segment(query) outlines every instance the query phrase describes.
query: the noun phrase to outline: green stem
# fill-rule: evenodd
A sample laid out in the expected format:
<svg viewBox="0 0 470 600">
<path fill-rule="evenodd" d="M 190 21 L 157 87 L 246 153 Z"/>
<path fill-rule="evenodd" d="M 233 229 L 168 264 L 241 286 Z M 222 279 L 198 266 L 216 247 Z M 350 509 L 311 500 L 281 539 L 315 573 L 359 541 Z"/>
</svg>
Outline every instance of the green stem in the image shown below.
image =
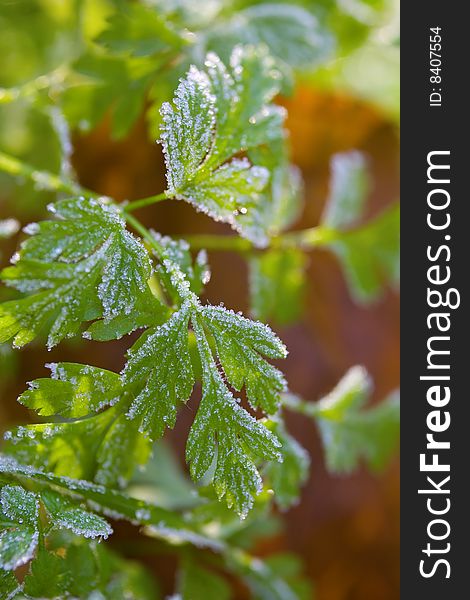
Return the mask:
<svg viewBox="0 0 470 600">
<path fill-rule="evenodd" d="M 136 218 L 134 216 L 123 211 L 123 215 L 127 223 L 137 231 L 142 237 L 157 253 L 159 257 L 164 253 L 164 249 L 162 245 L 155 239 L 147 228 Z"/>
<path fill-rule="evenodd" d="M 150 205 L 170 198 L 166 192 L 162 192 L 162 193 L 130 202 L 123 207 L 123 212 L 128 213 Z"/>
<path fill-rule="evenodd" d="M 55 88 L 63 83 L 67 75 L 67 69 L 62 66 L 47 74 L 42 75 L 32 80 L 27 82 L 20 86 L 7 88 L 0 88 L 0 104 L 13 102 L 20 98 L 27 98 L 49 88 Z"/>
<path fill-rule="evenodd" d="M 83 188 L 74 182 L 62 177 L 46 171 L 39 170 L 9 155 L 0 152 L 0 170 L 14 176 L 24 177 L 30 180 L 39 188 L 49 191 L 62 192 L 75 195 L 82 195 L 86 197 L 96 197 L 97 194 L 89 190 Z"/>
<path fill-rule="evenodd" d="M 7 154 L 0 152 L 0 170 L 14 176 L 25 177 L 42 189 L 93 198 L 99 196 L 98 192 L 93 192 L 66 178 L 44 171 L 39 170 Z M 319 226 L 303 230 L 287 233 L 271 238 L 270 248 L 280 249 L 297 248 L 307 250 L 322 246 L 335 240 L 338 234 L 335 230 Z M 243 254 L 255 250 L 251 242 L 241 237 L 229 235 L 221 235 L 202 234 L 185 236 L 190 246 L 196 250 L 204 248 L 208 250 L 239 252 Z M 127 222 L 139 233 L 161 257 L 163 248 L 147 229 L 131 213 L 136 210 L 170 198 L 165 191 L 156 195 L 136 200 L 121 206 L 122 213 Z"/>
<path fill-rule="evenodd" d="M 292 411 L 302 415 L 315 418 L 319 415 L 319 411 L 316 403 L 308 402 L 304 400 L 293 394 L 287 393 L 282 395 L 282 406 Z"/>
<path fill-rule="evenodd" d="M 227 235 L 198 234 L 194 235 L 188 235 L 182 236 L 194 250 L 204 249 L 208 250 L 227 251 L 231 251 L 243 253 L 253 250 L 253 245 L 247 240 L 237 236 Z"/>
<path fill-rule="evenodd" d="M 286 233 L 272 238 L 270 242 L 270 248 L 282 249 L 297 248 L 308 250 L 331 243 L 337 236 L 337 231 L 322 226 L 318 226 L 304 230 Z M 238 236 L 226 235 L 197 234 L 195 235 L 183 236 L 194 250 L 202 249 L 243 253 L 254 251 L 253 245 L 247 240 Z"/>
</svg>

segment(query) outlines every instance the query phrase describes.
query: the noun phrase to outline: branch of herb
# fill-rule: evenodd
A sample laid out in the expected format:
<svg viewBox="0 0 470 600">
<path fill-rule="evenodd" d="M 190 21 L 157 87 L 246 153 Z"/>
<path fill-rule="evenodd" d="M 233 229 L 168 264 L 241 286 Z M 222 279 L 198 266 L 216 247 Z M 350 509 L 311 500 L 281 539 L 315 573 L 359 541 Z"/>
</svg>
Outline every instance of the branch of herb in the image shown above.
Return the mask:
<svg viewBox="0 0 470 600">
<path fill-rule="evenodd" d="M 46 171 L 39 170 L 28 164 L 0 151 L 0 170 L 14 176 L 23 177 L 31 181 L 39 187 L 45 190 L 83 196 L 87 198 L 95 198 L 101 194 L 88 189 L 69 179 Z M 338 234 L 335 230 L 321 226 L 290 232 L 272 237 L 270 247 L 279 249 L 296 248 L 307 250 L 324 245 L 333 241 Z M 202 249 L 243 253 L 253 252 L 254 248 L 250 241 L 235 235 L 231 236 L 206 234 L 185 236 L 186 240 L 194 250 Z M 163 250 L 161 246 L 144 226 L 131 213 L 136 210 L 170 198 L 166 191 L 162 193 L 126 203 L 121 204 L 123 217 L 149 244 L 160 255 Z"/>
</svg>

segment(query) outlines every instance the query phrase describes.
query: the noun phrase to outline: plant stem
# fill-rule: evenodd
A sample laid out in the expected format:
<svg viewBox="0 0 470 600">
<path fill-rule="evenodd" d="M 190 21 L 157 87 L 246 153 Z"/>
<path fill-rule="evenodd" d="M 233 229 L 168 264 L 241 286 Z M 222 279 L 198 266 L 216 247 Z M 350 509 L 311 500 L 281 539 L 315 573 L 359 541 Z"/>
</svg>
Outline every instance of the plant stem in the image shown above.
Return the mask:
<svg viewBox="0 0 470 600">
<path fill-rule="evenodd" d="M 123 215 L 127 223 L 132 226 L 153 249 L 157 252 L 158 256 L 161 256 L 164 251 L 164 249 L 158 241 L 154 238 L 150 232 L 136 217 L 123 211 Z"/>
<path fill-rule="evenodd" d="M 162 192 L 162 193 L 130 202 L 123 207 L 123 212 L 128 213 L 158 202 L 165 200 L 170 198 L 166 192 Z"/>
<path fill-rule="evenodd" d="M 307 250 L 324 245 L 332 241 L 336 238 L 337 234 L 334 230 L 320 226 L 307 229 L 287 233 L 271 238 L 269 247 L 279 249 L 298 248 Z M 255 247 L 247 240 L 237 236 L 223 235 L 199 234 L 201 235 L 195 235 L 183 236 L 192 248 L 222 251 L 230 251 L 242 253 L 253 251 Z"/>
<path fill-rule="evenodd" d="M 24 177 L 30 180 L 39 188 L 49 191 L 63 192 L 75 195 L 81 195 L 87 197 L 96 197 L 97 194 L 89 190 L 83 188 L 74 182 L 49 172 L 39 170 L 15 158 L 0 152 L 0 170 L 14 176 Z"/>
<path fill-rule="evenodd" d="M 201 249 L 223 251 L 231 251 L 244 253 L 253 250 L 252 244 L 246 239 L 231 235 L 195 234 L 197 235 L 185 235 L 181 236 L 186 240 L 193 249 L 197 250 Z"/>
<path fill-rule="evenodd" d="M 0 170 L 12 175 L 27 178 L 40 188 L 45 190 L 83 196 L 87 198 L 97 198 L 100 194 L 82 187 L 77 183 L 66 178 L 46 171 L 39 170 L 7 154 L 0 152 Z M 269 247 L 280 249 L 297 248 L 306 250 L 325 245 L 335 240 L 338 235 L 337 231 L 321 226 L 287 233 L 272 238 Z M 224 235 L 201 234 L 184 236 L 192 248 L 222 251 L 231 251 L 244 254 L 255 250 L 251 242 L 238 236 Z M 163 252 L 163 248 L 142 223 L 131 214 L 135 210 L 170 198 L 165 191 L 156 195 L 136 200 L 121 206 L 122 213 L 127 222 L 140 234 L 159 255 Z"/>
</svg>

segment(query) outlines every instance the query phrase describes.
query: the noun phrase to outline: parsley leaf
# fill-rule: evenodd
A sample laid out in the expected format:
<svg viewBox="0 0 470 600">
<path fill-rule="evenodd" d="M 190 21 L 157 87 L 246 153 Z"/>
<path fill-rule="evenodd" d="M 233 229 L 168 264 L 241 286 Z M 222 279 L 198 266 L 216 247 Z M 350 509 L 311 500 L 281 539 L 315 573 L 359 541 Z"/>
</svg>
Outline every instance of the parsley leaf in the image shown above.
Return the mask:
<svg viewBox="0 0 470 600">
<path fill-rule="evenodd" d="M 113 530 L 105 520 L 100 516 L 86 510 L 66 498 L 61 494 L 48 490 L 41 492 L 41 499 L 52 522 L 54 527 L 68 529 L 72 531 L 77 535 L 93 539 L 98 537 L 105 539 L 112 534 Z"/>
<path fill-rule="evenodd" d="M 363 367 L 353 367 L 345 375 L 333 390 L 325 397 L 317 403 L 306 405 L 304 412 L 316 418 L 324 445 L 327 468 L 334 473 L 348 473 L 357 468 L 360 460 L 364 459 L 372 469 L 379 470 L 387 463 L 395 448 L 399 430 L 399 400 L 397 394 L 393 394 L 379 404 L 364 411 L 364 406 L 370 394 L 371 384 L 367 373 Z"/>
<path fill-rule="evenodd" d="M 193 478 L 197 480 L 202 478 L 215 462 L 213 481 L 219 499 L 225 496 L 227 505 L 234 508 L 244 518 L 253 504 L 253 496 L 260 493 L 262 486 L 262 480 L 255 466 L 254 457 L 268 460 L 281 458 L 278 451 L 279 443 L 263 424 L 258 421 L 241 407 L 227 388 L 216 366 L 204 332 L 201 316 L 197 316 L 192 320 L 202 364 L 202 381 L 203 389 L 201 402 L 189 434 L 186 451 L 187 458 Z"/>
<path fill-rule="evenodd" d="M 188 303 L 173 314 L 169 321 L 155 330 L 146 333 L 129 352 L 129 360 L 123 372 L 124 384 L 133 390 L 134 397 L 128 412 L 128 417 L 138 423 L 140 430 L 147 432 L 154 440 L 163 434 L 165 426 L 173 427 L 176 420 L 177 402 L 185 402 L 189 399 L 194 383 L 194 378 L 188 346 L 188 324 L 190 316 Z"/>
<path fill-rule="evenodd" d="M 286 358 L 287 350 L 282 343 L 268 327 L 259 322 L 254 322 L 222 307 L 207 306 L 200 309 L 205 324 L 215 339 L 217 352 L 221 365 L 229 383 L 239 392 L 245 384 L 248 399 L 254 408 L 260 408 L 268 414 L 274 413 L 277 409 L 280 397 L 280 393 L 286 389 L 286 382 L 281 372 L 263 359 L 262 354 L 273 359 Z"/>
<path fill-rule="evenodd" d="M 34 466 L 43 466 L 56 474 L 93 480 L 108 485 L 123 485 L 133 473 L 136 465 L 146 463 L 150 452 L 150 443 L 138 430 L 137 423 L 127 420 L 126 413 L 129 403 L 118 374 L 86 365 L 67 363 L 51 364 L 52 378 L 33 381 L 29 390 L 20 397 L 20 402 L 46 416 L 57 415 L 71 419 L 65 422 L 21 426 L 5 433 L 8 450 L 21 461 Z M 100 413 L 106 405 L 112 405 Z"/>
<path fill-rule="evenodd" d="M 26 230 L 33 235 L 23 243 L 15 265 L 4 269 L 1 276 L 5 283 L 29 295 L 23 298 L 6 302 L 0 305 L 0 342 L 13 337 L 15 345 L 22 346 L 32 340 L 44 329 L 48 330 L 48 346 L 52 347 L 65 338 L 76 334 L 82 322 L 103 318 L 105 325 L 132 313 L 140 314 L 139 307 L 142 298 L 147 306 L 150 301 L 155 309 L 155 319 L 161 312 L 160 303 L 152 297 L 147 281 L 151 273 L 151 265 L 146 250 L 138 240 L 127 231 L 116 207 L 101 200 L 76 198 L 61 201 L 50 207 L 59 219 L 28 226 Z M 132 330 L 135 326 L 133 319 L 124 332 Z"/>
<path fill-rule="evenodd" d="M 241 159 L 236 155 L 283 137 L 282 125 L 284 110 L 269 103 L 278 92 L 280 75 L 276 70 L 272 58 L 262 49 L 236 47 L 233 51 L 228 69 L 215 54 L 208 54 L 205 64 L 206 71 L 202 71 L 193 66 L 177 88 L 173 104 L 164 103 L 161 110 L 163 119 L 161 136 L 167 169 L 168 193 L 177 198 L 186 200 L 214 218 L 228 223 L 256 243 L 256 238 L 242 224 L 251 220 L 250 207 L 255 206 L 269 179 L 269 171 L 264 167 L 251 164 L 246 157 Z"/>
</svg>

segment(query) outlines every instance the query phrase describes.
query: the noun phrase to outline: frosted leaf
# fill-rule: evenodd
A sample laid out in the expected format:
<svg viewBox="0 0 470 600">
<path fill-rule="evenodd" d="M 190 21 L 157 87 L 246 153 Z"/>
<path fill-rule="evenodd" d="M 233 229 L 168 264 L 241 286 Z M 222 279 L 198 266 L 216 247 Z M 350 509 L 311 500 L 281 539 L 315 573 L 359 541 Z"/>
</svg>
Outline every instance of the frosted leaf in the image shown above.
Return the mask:
<svg viewBox="0 0 470 600">
<path fill-rule="evenodd" d="M 19 402 L 45 416 L 57 415 L 72 418 L 82 417 L 96 412 L 105 406 L 114 404 L 118 401 L 122 392 L 121 387 L 121 381 L 119 375 L 110 371 L 86 365 L 71 363 L 54 363 L 47 365 L 51 370 L 51 378 L 44 378 L 35 380 L 29 383 L 29 390 L 23 393 L 19 398 Z"/>
<path fill-rule="evenodd" d="M 161 107 L 162 123 L 161 141 L 163 148 L 167 170 L 168 189 L 170 193 L 177 194 L 194 175 L 206 156 L 210 148 L 213 127 L 215 122 L 214 102 L 206 74 L 192 66 L 187 75 L 180 83 L 175 93 L 173 104 L 165 103 Z"/>
<path fill-rule="evenodd" d="M 10 519 L 15 522 L 33 527 L 36 527 L 38 516 L 39 507 L 37 497 L 34 493 L 28 492 L 19 486 L 5 485 L 0 492 L 0 504 L 3 514 Z"/>
<path fill-rule="evenodd" d="M 13 570 L 29 561 L 32 557 L 37 546 L 39 536 L 37 527 L 39 512 L 39 504 L 36 494 L 28 492 L 18 485 L 5 485 L 0 491 L 0 568 L 7 570 Z"/>
<path fill-rule="evenodd" d="M 201 313 L 205 319 L 205 323 L 215 338 L 218 356 L 227 379 L 234 388 L 239 391 L 245 386 L 248 398 L 252 406 L 261 408 L 268 413 L 274 413 L 279 405 L 280 393 L 286 389 L 286 382 L 281 372 L 263 359 L 263 355 L 272 358 L 285 358 L 287 351 L 284 345 L 268 326 L 249 320 L 221 307 L 202 307 Z"/>
<path fill-rule="evenodd" d="M 178 403 L 187 401 L 194 385 L 194 379 L 188 345 L 188 325 L 190 314 L 190 303 L 185 303 L 165 324 L 143 336 L 129 352 L 129 360 L 123 372 L 123 382 L 132 391 L 134 398 L 128 412 L 128 417 L 138 423 L 140 430 L 148 434 L 153 439 L 159 438 L 167 427 L 174 427 Z"/>
<path fill-rule="evenodd" d="M 59 475 L 64 475 L 96 481 L 111 486 L 122 486 L 132 475 L 137 465 L 146 463 L 150 452 L 150 443 L 124 415 L 128 404 L 122 405 L 121 401 L 108 409 L 93 416 L 88 416 L 62 423 L 49 423 L 16 427 L 5 435 L 7 451 L 23 463 L 36 467 L 44 467 L 49 471 Z"/>
<path fill-rule="evenodd" d="M 254 461 L 255 457 L 267 460 L 281 458 L 278 451 L 279 443 L 274 435 L 263 425 L 242 408 L 227 388 L 220 375 L 214 362 L 200 319 L 196 317 L 192 320 L 202 365 L 202 398 L 187 441 L 186 455 L 193 478 L 197 480 L 203 477 L 215 461 L 213 483 L 219 499 L 225 497 L 228 506 L 234 508 L 243 518 L 253 506 L 253 498 L 262 490 L 262 481 Z"/>
<path fill-rule="evenodd" d="M 113 531 L 107 521 L 100 516 L 90 512 L 73 503 L 63 496 L 57 493 L 48 490 L 41 493 L 41 497 L 47 511 L 55 527 L 60 528 L 68 529 L 77 535 L 87 538 L 95 538 L 99 537 L 106 539 Z"/>
<path fill-rule="evenodd" d="M 242 215 L 245 223 L 250 223 L 253 219 L 250 208 L 261 202 L 261 193 L 268 183 L 270 174 L 267 169 L 237 156 L 241 153 L 282 139 L 283 109 L 269 103 L 279 91 L 279 74 L 271 57 L 262 49 L 236 47 L 234 51 L 228 69 L 214 53 L 207 56 L 204 72 L 193 67 L 177 89 L 173 104 L 165 103 L 162 108 L 161 139 L 167 167 L 168 191 L 177 198 L 189 201 L 199 210 L 218 220 L 226 222 L 257 244 L 264 244 L 262 224 L 258 229 L 240 225 L 237 215 Z"/>
<path fill-rule="evenodd" d="M 183 198 L 188 200 L 199 210 L 209 215 L 215 220 L 222 220 L 231 224 L 236 228 L 236 217 L 237 211 L 247 213 L 249 207 L 255 205 L 260 192 L 264 189 L 269 179 L 269 171 L 263 167 L 251 166 L 247 159 L 234 159 L 229 163 L 225 164 L 214 170 L 209 179 L 204 171 L 199 174 L 185 187 Z"/>
<path fill-rule="evenodd" d="M 143 298 L 148 303 L 152 297 L 147 281 L 151 273 L 151 265 L 145 247 L 127 230 L 117 207 L 102 199 L 85 199 L 80 197 L 55 203 L 53 211 L 58 220 L 40 222 L 32 231 L 33 235 L 23 243 L 16 264 L 3 270 L 1 276 L 6 284 L 28 295 L 23 298 L 3 303 L 0 307 L 0 341 L 6 341 L 13 336 L 15 345 L 22 346 L 36 337 L 45 323 L 49 324 L 48 346 L 52 347 L 65 338 L 76 334 L 82 322 L 103 318 L 106 323 L 133 313 L 139 315 L 139 308 Z M 153 299 L 157 315 L 159 304 L 157 300 Z M 128 323 L 128 330 L 132 330 L 132 323 Z"/>
</svg>

